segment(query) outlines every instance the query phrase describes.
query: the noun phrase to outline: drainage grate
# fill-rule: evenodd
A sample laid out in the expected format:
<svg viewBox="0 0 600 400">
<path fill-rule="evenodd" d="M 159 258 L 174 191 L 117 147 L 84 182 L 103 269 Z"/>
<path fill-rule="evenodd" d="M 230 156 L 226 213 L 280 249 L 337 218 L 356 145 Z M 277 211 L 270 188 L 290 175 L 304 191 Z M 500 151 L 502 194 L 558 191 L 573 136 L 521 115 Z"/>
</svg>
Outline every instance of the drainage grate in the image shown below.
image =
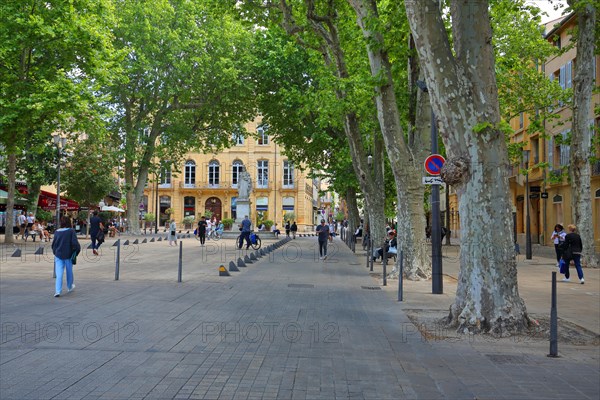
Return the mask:
<svg viewBox="0 0 600 400">
<path fill-rule="evenodd" d="M 519 355 L 515 355 L 493 354 L 488 354 L 487 357 L 493 362 L 497 364 L 529 364 L 528 360 L 525 356 Z"/>
<path fill-rule="evenodd" d="M 361 286 L 362 289 L 371 290 L 381 290 L 381 287 L 377 286 Z"/>
<path fill-rule="evenodd" d="M 293 288 L 314 288 L 314 285 L 312 284 L 288 284 L 288 287 Z"/>
</svg>

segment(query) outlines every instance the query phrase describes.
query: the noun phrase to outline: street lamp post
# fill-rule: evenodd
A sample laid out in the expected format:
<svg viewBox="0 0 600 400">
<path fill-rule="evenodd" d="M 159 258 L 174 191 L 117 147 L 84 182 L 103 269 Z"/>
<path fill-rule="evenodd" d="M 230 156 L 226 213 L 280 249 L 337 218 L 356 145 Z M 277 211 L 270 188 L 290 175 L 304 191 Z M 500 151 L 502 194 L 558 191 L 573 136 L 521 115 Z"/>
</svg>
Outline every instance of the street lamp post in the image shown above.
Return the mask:
<svg viewBox="0 0 600 400">
<path fill-rule="evenodd" d="M 56 223 L 55 230 L 60 228 L 60 172 L 60 168 L 62 152 L 62 148 L 64 148 L 66 144 L 67 139 L 62 137 L 58 134 L 54 134 L 52 137 L 55 144 L 57 148 L 57 191 L 56 214 Z"/>
<path fill-rule="evenodd" d="M 530 210 L 529 177 L 529 172 L 528 168 L 529 166 L 529 162 L 530 150 L 523 150 L 523 158 L 525 166 L 526 174 L 526 179 L 525 183 L 526 189 L 526 247 L 526 259 L 531 261 L 532 257 L 531 229 L 530 222 Z"/>
</svg>

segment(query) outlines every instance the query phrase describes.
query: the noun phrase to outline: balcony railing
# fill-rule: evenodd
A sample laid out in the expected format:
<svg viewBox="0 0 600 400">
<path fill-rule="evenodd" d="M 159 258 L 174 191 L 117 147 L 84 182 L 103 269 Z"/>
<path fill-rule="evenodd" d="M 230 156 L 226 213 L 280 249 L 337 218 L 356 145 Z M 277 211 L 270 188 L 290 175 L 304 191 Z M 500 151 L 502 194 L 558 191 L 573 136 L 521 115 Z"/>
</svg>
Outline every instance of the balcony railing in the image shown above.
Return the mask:
<svg viewBox="0 0 600 400">
<path fill-rule="evenodd" d="M 207 181 L 197 181 L 192 184 L 187 184 L 183 182 L 179 182 L 179 187 L 183 189 L 224 189 L 237 188 L 237 185 L 233 185 L 230 181 L 222 181 L 222 180 L 217 183 L 211 183 Z"/>
</svg>

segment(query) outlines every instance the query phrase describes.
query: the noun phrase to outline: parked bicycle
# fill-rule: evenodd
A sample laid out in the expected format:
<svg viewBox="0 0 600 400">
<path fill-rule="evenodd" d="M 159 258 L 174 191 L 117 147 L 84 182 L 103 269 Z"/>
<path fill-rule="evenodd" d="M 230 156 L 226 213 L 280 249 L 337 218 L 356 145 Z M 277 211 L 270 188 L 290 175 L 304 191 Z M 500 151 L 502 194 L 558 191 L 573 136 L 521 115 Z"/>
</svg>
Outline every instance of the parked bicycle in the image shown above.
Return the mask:
<svg viewBox="0 0 600 400">
<path fill-rule="evenodd" d="M 250 235 L 250 243 L 251 247 L 255 250 L 257 250 L 261 248 L 261 240 L 258 234 L 251 232 Z M 237 237 L 237 241 L 238 247 L 242 235 L 241 234 Z"/>
</svg>

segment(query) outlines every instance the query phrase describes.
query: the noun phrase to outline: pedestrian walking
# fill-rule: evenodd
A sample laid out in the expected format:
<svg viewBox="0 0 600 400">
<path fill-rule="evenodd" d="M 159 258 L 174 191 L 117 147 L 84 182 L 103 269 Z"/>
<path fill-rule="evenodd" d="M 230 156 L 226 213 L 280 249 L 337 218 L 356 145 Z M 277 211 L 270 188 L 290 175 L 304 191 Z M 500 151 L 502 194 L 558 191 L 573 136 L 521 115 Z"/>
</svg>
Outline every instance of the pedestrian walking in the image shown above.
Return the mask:
<svg viewBox="0 0 600 400">
<path fill-rule="evenodd" d="M 207 223 L 205 215 L 204 217 L 203 215 L 198 223 L 197 231 L 198 237 L 200 241 L 201 246 L 204 246 L 206 238 L 207 227 Z"/>
<path fill-rule="evenodd" d="M 320 260 L 325 260 L 327 257 L 327 243 L 329 236 L 329 226 L 325 224 L 325 220 L 323 218 L 321 221 L 321 225 L 317 226 L 316 231 L 318 235 L 319 250 Z"/>
<path fill-rule="evenodd" d="M 286 222 L 284 228 L 285 228 L 286 236 L 287 237 L 289 238 L 290 236 L 290 232 L 291 228 L 289 220 L 287 221 Z"/>
<path fill-rule="evenodd" d="M 556 224 L 553 232 L 551 236 L 551 240 L 553 241 L 555 249 L 557 263 L 557 267 L 559 267 L 560 260 L 562 255 L 566 233 L 562 225 L 560 224 Z"/>
<path fill-rule="evenodd" d="M 291 226 L 290 229 L 293 239 L 297 238 L 296 237 L 296 235 L 298 228 L 296 221 L 294 221 Z"/>
<path fill-rule="evenodd" d="M 570 282 L 570 274 L 569 269 L 570 261 L 573 260 L 581 284 L 584 284 L 584 276 L 581 264 L 581 254 L 583 247 L 581 237 L 576 231 L 576 225 L 570 224 L 567 228 L 569 232 L 565 237 L 564 246 L 562 257 L 566 264 L 565 269 L 565 277 L 562 281 Z"/>
<path fill-rule="evenodd" d="M 90 220 L 90 233 L 92 249 L 94 255 L 98 255 L 97 249 L 99 248 L 101 243 L 98 242 L 98 237 L 103 235 L 104 226 L 101 219 L 98 215 L 98 210 L 94 210 L 93 215 Z M 102 231 L 102 235 L 101 234 Z"/>
<path fill-rule="evenodd" d="M 25 214 L 25 211 L 21 211 L 21 212 L 18 217 L 19 229 L 20 229 L 19 234 L 17 237 L 17 239 L 20 234 L 21 238 L 21 239 L 25 239 L 25 231 L 27 224 L 27 218 Z"/>
<path fill-rule="evenodd" d="M 241 231 L 240 240 L 239 238 L 238 248 L 241 249 L 243 244 L 244 239 L 246 242 L 246 249 L 248 249 L 249 248 L 251 244 L 250 240 L 251 226 L 251 222 L 248 217 L 247 215 L 246 215 L 240 225 Z"/>
<path fill-rule="evenodd" d="M 35 221 L 35 218 L 32 212 L 29 212 L 28 216 L 26 218 L 26 225 L 23 239 L 24 239 L 26 242 L 29 235 L 32 230 L 33 225 Z M 33 236 L 33 237 L 35 241 L 35 236 Z"/>
<path fill-rule="evenodd" d="M 75 289 L 73 273 L 73 262 L 80 251 L 81 247 L 78 241 L 76 233 L 71 227 L 71 221 L 66 217 L 62 217 L 60 221 L 60 229 L 56 230 L 54 234 L 54 238 L 52 244 L 52 250 L 55 257 L 55 272 L 56 276 L 54 297 L 60 297 L 62 290 L 64 272 L 66 269 L 66 276 L 68 292 L 71 292 Z"/>
<path fill-rule="evenodd" d="M 176 226 L 175 220 L 173 219 L 171 219 L 169 229 L 169 245 L 172 246 L 177 246 Z"/>
<path fill-rule="evenodd" d="M 335 225 L 334 221 L 330 221 L 328 225 L 329 225 L 329 241 L 332 242 L 333 242 L 334 237 L 335 233 Z"/>
</svg>

